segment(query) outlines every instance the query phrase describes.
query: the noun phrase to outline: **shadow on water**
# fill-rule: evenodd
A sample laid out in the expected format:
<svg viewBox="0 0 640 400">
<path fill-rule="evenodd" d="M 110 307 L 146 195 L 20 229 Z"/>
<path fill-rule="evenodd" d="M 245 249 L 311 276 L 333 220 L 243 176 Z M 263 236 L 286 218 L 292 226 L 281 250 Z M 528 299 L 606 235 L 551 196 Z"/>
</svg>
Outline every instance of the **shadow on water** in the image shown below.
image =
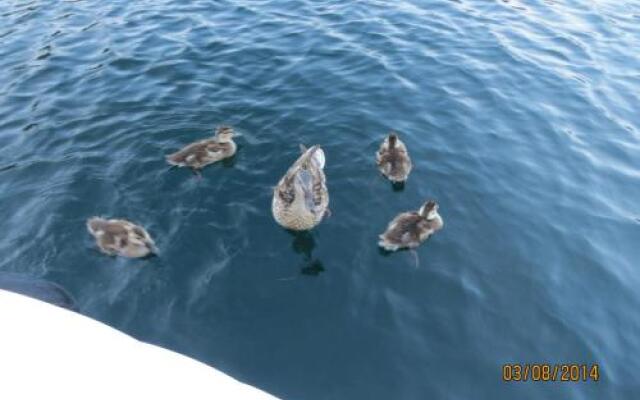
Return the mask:
<svg viewBox="0 0 640 400">
<path fill-rule="evenodd" d="M 5 166 L 1 166 L 0 168 L 0 172 L 2 172 L 10 170 L 15 168 L 19 165 L 17 163 L 13 163 Z"/>
<path fill-rule="evenodd" d="M 405 182 L 392 182 L 391 185 L 394 192 L 401 192 L 404 190 L 405 186 Z"/>
<path fill-rule="evenodd" d="M 394 253 L 379 246 L 378 247 L 378 253 L 384 257 L 388 257 Z"/>
<path fill-rule="evenodd" d="M 323 264 L 320 260 L 313 260 L 305 267 L 301 268 L 301 273 L 302 275 L 313 276 L 317 276 L 321 273 L 325 271 Z"/>
<path fill-rule="evenodd" d="M 316 276 L 325 271 L 323 264 L 320 260 L 312 258 L 312 254 L 315 247 L 315 240 L 311 232 L 307 231 L 298 232 L 294 231 L 287 231 L 293 236 L 292 247 L 295 253 L 303 255 L 304 265 L 301 269 L 301 274 L 308 276 Z"/>
<path fill-rule="evenodd" d="M 315 240 L 312 235 L 310 231 L 304 231 L 300 232 L 288 230 L 289 233 L 293 236 L 292 247 L 294 251 L 298 254 L 302 254 L 306 261 L 310 260 L 312 255 L 313 250 L 315 247 Z"/>
<path fill-rule="evenodd" d="M 228 158 L 222 160 L 221 163 L 224 168 L 230 168 L 234 167 L 236 162 L 237 156 L 237 151 L 236 154 Z"/>
<path fill-rule="evenodd" d="M 61 286 L 53 282 L 23 274 L 0 272 L 0 289 L 9 291 L 27 296 L 33 298 L 61 307 L 74 311 L 78 311 L 76 302 L 72 295 L 65 289 Z"/>
<path fill-rule="evenodd" d="M 389 257 L 393 255 L 396 257 L 400 257 L 401 253 L 405 255 L 405 257 L 410 257 L 407 260 L 417 268 L 420 267 L 420 260 L 419 255 L 417 249 L 409 249 L 405 248 L 399 249 L 395 251 L 390 251 L 378 246 L 378 252 L 381 256 L 385 257 Z"/>
</svg>

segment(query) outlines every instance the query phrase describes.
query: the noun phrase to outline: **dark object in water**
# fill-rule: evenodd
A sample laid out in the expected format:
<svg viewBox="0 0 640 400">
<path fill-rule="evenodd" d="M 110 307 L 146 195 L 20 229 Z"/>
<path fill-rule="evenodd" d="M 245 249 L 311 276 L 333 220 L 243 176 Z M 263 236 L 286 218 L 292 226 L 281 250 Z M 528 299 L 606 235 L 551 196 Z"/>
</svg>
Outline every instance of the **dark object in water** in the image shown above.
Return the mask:
<svg viewBox="0 0 640 400">
<path fill-rule="evenodd" d="M 15 273 L 0 272 L 0 289 L 6 290 L 31 297 L 54 305 L 72 310 L 77 311 L 76 303 L 73 297 L 63 288 L 57 284 L 46 280 Z"/>
<path fill-rule="evenodd" d="M 325 269 L 321 261 L 317 260 L 314 260 L 305 267 L 304 266 L 301 270 L 301 274 L 303 275 L 312 276 L 317 276 L 321 273 L 325 271 Z"/>
<path fill-rule="evenodd" d="M 395 192 L 401 192 L 404 190 L 405 186 L 405 182 L 404 181 L 402 182 L 393 182 L 391 183 L 392 189 Z"/>
</svg>

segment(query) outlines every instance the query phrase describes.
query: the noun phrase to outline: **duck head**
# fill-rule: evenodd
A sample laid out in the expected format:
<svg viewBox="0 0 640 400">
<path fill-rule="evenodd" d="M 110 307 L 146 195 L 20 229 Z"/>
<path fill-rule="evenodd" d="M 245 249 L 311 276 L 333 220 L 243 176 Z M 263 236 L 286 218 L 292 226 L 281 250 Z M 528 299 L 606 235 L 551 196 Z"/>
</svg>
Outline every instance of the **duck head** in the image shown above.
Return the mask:
<svg viewBox="0 0 640 400">
<path fill-rule="evenodd" d="M 235 135 L 234 129 L 229 126 L 218 126 L 216 129 L 216 139 L 220 142 L 230 142 Z"/>
<path fill-rule="evenodd" d="M 388 144 L 390 149 L 391 149 L 395 148 L 397 141 L 398 138 L 396 133 L 395 132 L 391 132 L 388 137 Z"/>
<path fill-rule="evenodd" d="M 104 233 L 104 228 L 107 222 L 105 219 L 98 217 L 91 217 L 87 222 L 87 228 L 89 232 L 95 235 L 99 235 Z"/>
<path fill-rule="evenodd" d="M 420 208 L 419 213 L 420 215 L 428 220 L 435 219 L 438 215 L 438 209 L 439 207 L 437 203 L 433 200 L 429 200 Z"/>
</svg>

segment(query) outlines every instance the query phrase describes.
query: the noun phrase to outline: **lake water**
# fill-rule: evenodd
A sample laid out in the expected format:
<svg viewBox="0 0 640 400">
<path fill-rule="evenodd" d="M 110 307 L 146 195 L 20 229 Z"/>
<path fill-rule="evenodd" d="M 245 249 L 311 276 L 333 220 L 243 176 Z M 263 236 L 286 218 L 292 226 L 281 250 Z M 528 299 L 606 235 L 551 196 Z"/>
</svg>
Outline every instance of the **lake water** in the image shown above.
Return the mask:
<svg viewBox="0 0 640 400">
<path fill-rule="evenodd" d="M 56 281 L 76 297 L 80 312 L 142 339 L 189 355 L 284 399 L 637 399 L 640 395 L 640 126 L 639 101 L 640 3 L 630 1 L 474 0 L 442 1 L 104 1 L 4 0 L 0 6 L 0 270 Z M 322 145 L 326 154 L 332 215 L 309 234 L 292 235 L 274 223 L 270 210 L 272 188 L 299 153 L 298 143 Z M 128 218 L 145 226 L 156 239 L 162 255 L 144 260 L 115 259 L 100 254 L 85 229 L 84 220 L 93 215 Z M 419 267 L 409 253 L 381 254 L 376 237 L 398 212 L 417 209 L 426 198 L 437 198 L 446 226 L 419 249 Z M 190 142 L 207 136 L 220 123 L 233 125 L 241 134 L 235 159 L 205 169 L 201 180 L 185 169 L 168 169 L 163 156 Z M 598 363 L 600 382 L 502 382 L 504 363 Z M 373 158 L 379 142 L 392 129 L 398 131 L 413 157 L 414 169 L 403 191 L 395 191 L 377 172 Z"/>
</svg>

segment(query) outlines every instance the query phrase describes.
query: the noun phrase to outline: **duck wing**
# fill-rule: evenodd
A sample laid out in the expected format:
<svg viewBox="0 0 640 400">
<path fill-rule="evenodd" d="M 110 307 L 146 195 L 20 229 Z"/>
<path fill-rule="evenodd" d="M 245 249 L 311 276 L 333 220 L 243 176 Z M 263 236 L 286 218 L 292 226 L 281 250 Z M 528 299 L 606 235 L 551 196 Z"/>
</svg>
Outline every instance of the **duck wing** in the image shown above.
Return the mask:
<svg viewBox="0 0 640 400">
<path fill-rule="evenodd" d="M 410 158 L 404 146 L 399 146 L 393 149 L 385 149 L 380 151 L 377 155 L 377 162 L 380 168 L 388 174 L 394 176 L 392 175 L 404 174 L 408 172 L 412 167 Z"/>
<path fill-rule="evenodd" d="M 290 168 L 286 174 L 292 174 L 296 172 L 301 169 L 308 169 L 312 166 L 319 168 L 324 168 L 324 154 L 321 148 L 317 145 L 311 146 L 313 147 L 307 149 L 304 145 L 301 145 L 302 154 L 294 163 Z"/>
<path fill-rule="evenodd" d="M 285 175 L 280 180 L 275 188 L 274 196 L 277 196 L 280 201 L 286 206 L 290 205 L 294 202 L 295 198 L 295 185 L 294 187 L 295 174 L 289 169 Z"/>
<path fill-rule="evenodd" d="M 126 246 L 130 241 L 142 243 L 153 253 L 158 253 L 155 243 L 147 231 L 142 227 L 127 221 L 125 221 L 127 225 L 126 227 L 127 231 L 127 237 L 121 241 L 122 246 Z"/>
<path fill-rule="evenodd" d="M 207 142 L 205 147 L 208 152 L 215 153 L 221 153 L 225 151 L 230 149 L 231 145 L 228 143 L 221 143 L 214 141 L 209 141 L 211 142 Z"/>
<path fill-rule="evenodd" d="M 167 156 L 166 158 L 169 163 L 176 165 L 194 165 L 199 163 L 209 156 L 209 152 L 214 152 L 221 151 L 222 149 L 219 143 L 209 139 L 189 144 L 182 149 L 174 153 Z"/>
<path fill-rule="evenodd" d="M 316 214 L 323 213 L 328 201 L 327 197 L 326 180 L 323 170 L 325 163 L 324 151 L 316 145 L 308 149 L 301 146 L 303 153 L 292 167 L 295 178 L 295 182 L 302 188 L 305 198 L 305 204 L 309 210 Z"/>
<path fill-rule="evenodd" d="M 305 194 L 305 200 L 309 198 L 307 204 L 311 210 L 315 204 L 321 202 L 316 192 L 318 187 L 318 170 L 321 170 L 320 165 L 324 166 L 324 155 L 318 156 L 314 156 L 318 150 L 322 151 L 317 145 L 308 149 L 301 144 L 302 154 L 287 171 L 279 183 L 277 189 L 278 195 L 282 201 L 288 204 L 294 203 L 295 195 L 295 186 L 297 185 L 302 189 Z"/>
<path fill-rule="evenodd" d="M 176 165 L 186 165 L 203 147 L 200 143 L 196 142 L 188 145 L 178 151 L 167 156 L 166 159 L 169 163 Z"/>
<path fill-rule="evenodd" d="M 308 192 L 314 207 L 312 208 L 316 214 L 320 213 L 324 213 L 324 209 L 328 202 L 328 194 L 326 186 L 326 179 L 324 174 L 321 169 L 311 169 L 311 190 Z"/>
<path fill-rule="evenodd" d="M 324 202 L 325 192 L 324 177 L 319 174 L 317 170 L 308 170 L 302 169 L 296 175 L 296 182 L 299 184 L 303 191 L 305 199 L 305 204 L 307 208 L 315 213 L 321 212 L 321 209 Z"/>
<path fill-rule="evenodd" d="M 407 212 L 399 215 L 390 223 L 386 231 L 381 236 L 382 239 L 388 242 L 402 246 L 407 246 L 412 243 L 419 242 L 420 238 L 421 224 L 424 219 L 421 216 L 414 212 Z"/>
<path fill-rule="evenodd" d="M 109 236 L 113 238 L 120 237 L 126 237 L 128 234 L 128 222 L 123 220 L 110 220 L 105 225 L 103 229 L 105 233 L 104 236 Z"/>
</svg>

